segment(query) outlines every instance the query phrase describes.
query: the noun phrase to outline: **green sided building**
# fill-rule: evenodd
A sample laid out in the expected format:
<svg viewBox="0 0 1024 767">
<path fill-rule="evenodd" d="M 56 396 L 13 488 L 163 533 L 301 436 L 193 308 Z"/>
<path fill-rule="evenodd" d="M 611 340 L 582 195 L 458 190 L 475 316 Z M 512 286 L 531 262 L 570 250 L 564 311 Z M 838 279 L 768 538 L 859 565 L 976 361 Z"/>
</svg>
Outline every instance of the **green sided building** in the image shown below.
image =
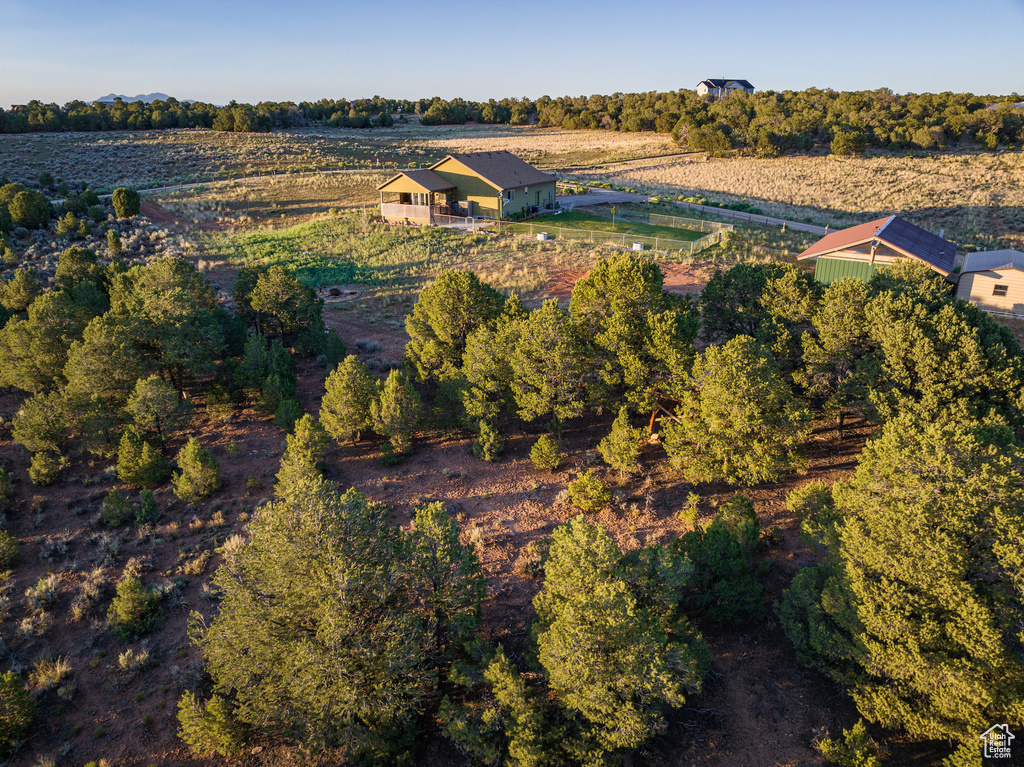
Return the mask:
<svg viewBox="0 0 1024 767">
<path fill-rule="evenodd" d="M 956 258 L 956 246 L 944 239 L 893 215 L 828 234 L 798 256 L 798 260 L 814 259 L 815 263 L 815 280 L 827 285 L 846 276 L 868 282 L 875 273 L 899 259 L 920 260 L 953 284 L 957 280 L 953 272 Z"/>
<path fill-rule="evenodd" d="M 428 169 L 408 170 L 399 173 L 377 188 L 381 196 L 381 214 L 385 221 L 432 225 L 441 216 L 456 216 L 505 219 L 555 207 L 556 177 L 539 170 L 507 151 L 449 155 Z"/>
</svg>

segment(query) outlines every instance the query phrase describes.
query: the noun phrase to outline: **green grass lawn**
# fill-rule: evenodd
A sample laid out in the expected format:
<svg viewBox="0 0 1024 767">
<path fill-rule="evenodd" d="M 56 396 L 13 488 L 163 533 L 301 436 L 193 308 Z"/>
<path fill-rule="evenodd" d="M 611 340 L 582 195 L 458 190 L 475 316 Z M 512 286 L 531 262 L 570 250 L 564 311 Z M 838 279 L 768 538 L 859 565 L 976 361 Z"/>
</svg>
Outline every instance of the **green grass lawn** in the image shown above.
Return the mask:
<svg viewBox="0 0 1024 767">
<path fill-rule="evenodd" d="M 665 226 L 654 225 L 618 219 L 613 223 L 610 219 L 570 211 L 560 214 L 543 216 L 532 219 L 527 223 L 513 225 L 513 230 L 522 233 L 530 233 L 532 224 L 535 230 L 539 227 L 558 227 L 567 229 L 599 231 L 614 234 L 634 235 L 645 240 L 656 238 L 687 242 L 697 240 L 704 236 L 699 232 Z"/>
</svg>

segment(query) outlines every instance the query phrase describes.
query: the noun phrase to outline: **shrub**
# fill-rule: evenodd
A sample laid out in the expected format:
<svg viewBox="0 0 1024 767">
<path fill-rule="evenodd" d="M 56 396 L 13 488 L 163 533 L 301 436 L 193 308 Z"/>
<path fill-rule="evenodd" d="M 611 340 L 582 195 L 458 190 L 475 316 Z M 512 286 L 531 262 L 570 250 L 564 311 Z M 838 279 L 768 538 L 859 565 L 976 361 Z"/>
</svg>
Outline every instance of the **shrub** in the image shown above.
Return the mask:
<svg viewBox="0 0 1024 767">
<path fill-rule="evenodd" d="M 129 500 L 116 490 L 112 490 L 106 497 L 101 507 L 100 517 L 104 524 L 114 528 L 123 526 L 133 521 L 135 516 L 133 507 Z"/>
<path fill-rule="evenodd" d="M 35 719 L 36 709 L 32 699 L 18 675 L 11 670 L 0 676 L 0 755 L 6 755 L 14 751 L 26 737 Z"/>
<path fill-rule="evenodd" d="M 535 468 L 542 470 L 556 471 L 562 464 L 563 456 L 559 443 L 549 435 L 545 434 L 540 437 L 531 449 L 530 456 L 531 461 Z"/>
<path fill-rule="evenodd" d="M 9 534 L 6 530 L 0 530 L 0 568 L 6 569 L 10 567 L 17 555 L 19 547 L 18 539 Z"/>
<path fill-rule="evenodd" d="M 149 589 L 136 577 L 128 576 L 117 585 L 116 594 L 110 605 L 107 616 L 108 624 L 122 639 L 131 640 L 143 635 L 154 627 L 159 617 L 159 608 L 160 596 Z"/>
<path fill-rule="evenodd" d="M 192 692 L 186 690 L 178 704 L 179 738 L 183 741 L 197 754 L 215 753 L 226 758 L 239 753 L 245 744 L 245 727 L 232 716 L 230 703 L 220 695 L 213 695 L 205 704 L 196 699 Z"/>
<path fill-rule="evenodd" d="M 141 201 L 139 195 L 136 191 L 122 187 L 113 190 L 111 201 L 117 218 L 130 218 L 140 213 L 141 207 Z"/>
<path fill-rule="evenodd" d="M 503 451 L 504 445 L 499 433 L 485 421 L 480 422 L 480 430 L 478 438 L 473 445 L 473 452 L 476 457 L 482 460 L 491 462 L 498 460 Z"/>
<path fill-rule="evenodd" d="M 159 521 L 160 515 L 158 504 L 152 492 L 144 489 L 140 495 L 140 504 L 135 520 L 137 525 L 153 525 Z"/>
<path fill-rule="evenodd" d="M 186 502 L 195 502 L 211 496 L 220 486 L 219 465 L 212 453 L 202 447 L 198 440 L 192 437 L 177 455 L 178 472 L 172 481 L 175 495 Z"/>
<path fill-rule="evenodd" d="M 0 465 L 0 512 L 5 512 L 9 505 L 9 501 L 13 494 L 13 488 L 10 476 L 4 468 Z"/>
<path fill-rule="evenodd" d="M 107 231 L 107 245 L 108 249 L 112 255 L 120 255 L 123 250 L 122 240 L 118 231 L 112 228 Z"/>
<path fill-rule="evenodd" d="M 568 496 L 571 503 L 584 512 L 595 513 L 607 507 L 611 500 L 611 493 L 605 483 L 596 474 L 592 469 L 579 476 L 568 485 Z"/>
<path fill-rule="evenodd" d="M 33 454 L 29 469 L 29 476 L 31 481 L 38 486 L 48 486 L 57 480 L 62 469 L 66 466 L 67 460 L 58 453 L 44 451 Z"/>
</svg>

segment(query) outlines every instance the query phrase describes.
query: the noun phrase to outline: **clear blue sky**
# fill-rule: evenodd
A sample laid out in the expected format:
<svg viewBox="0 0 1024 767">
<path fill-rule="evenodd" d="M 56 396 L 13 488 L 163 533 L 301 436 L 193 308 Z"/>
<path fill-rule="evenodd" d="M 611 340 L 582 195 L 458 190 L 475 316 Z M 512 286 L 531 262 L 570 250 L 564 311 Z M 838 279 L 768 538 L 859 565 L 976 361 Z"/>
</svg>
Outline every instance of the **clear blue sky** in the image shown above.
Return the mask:
<svg viewBox="0 0 1024 767">
<path fill-rule="evenodd" d="M 0 0 L 0 104 L 97 98 L 110 92 L 129 94 L 155 92 L 212 102 L 334 98 L 458 96 L 474 100 L 508 96 L 573 95 L 692 88 L 704 77 L 748 78 L 759 89 L 800 89 L 812 86 L 849 90 L 888 87 L 897 92 L 952 91 L 999 94 L 1024 93 L 1024 0 L 911 0 L 733 2 L 521 0 L 503 3 L 411 0 L 273 0 Z"/>
</svg>

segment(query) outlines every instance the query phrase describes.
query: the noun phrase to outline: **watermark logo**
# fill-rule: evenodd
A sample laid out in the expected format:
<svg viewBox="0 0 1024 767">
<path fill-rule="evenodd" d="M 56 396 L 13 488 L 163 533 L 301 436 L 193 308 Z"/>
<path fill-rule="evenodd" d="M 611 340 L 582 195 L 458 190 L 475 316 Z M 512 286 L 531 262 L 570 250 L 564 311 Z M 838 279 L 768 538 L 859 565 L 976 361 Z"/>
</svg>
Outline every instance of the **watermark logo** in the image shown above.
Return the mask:
<svg viewBox="0 0 1024 767">
<path fill-rule="evenodd" d="M 1011 741 L 1016 737 L 1011 733 L 1008 724 L 999 724 L 991 727 L 979 737 L 983 742 L 983 757 L 987 759 L 1009 759 L 1011 755 Z"/>
</svg>

